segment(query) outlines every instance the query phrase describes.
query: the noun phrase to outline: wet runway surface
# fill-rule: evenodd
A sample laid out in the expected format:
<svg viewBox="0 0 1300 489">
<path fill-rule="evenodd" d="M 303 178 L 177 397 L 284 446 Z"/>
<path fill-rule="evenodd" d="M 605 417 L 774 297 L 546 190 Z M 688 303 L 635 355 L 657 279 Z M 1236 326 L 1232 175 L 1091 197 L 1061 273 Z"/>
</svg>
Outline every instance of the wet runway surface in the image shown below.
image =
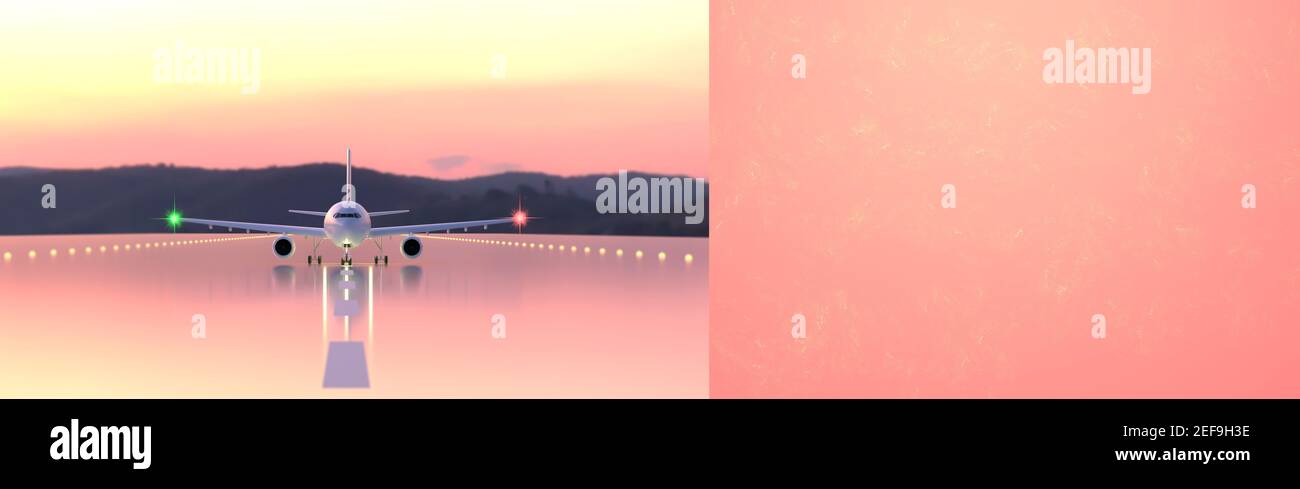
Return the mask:
<svg viewBox="0 0 1300 489">
<path fill-rule="evenodd" d="M 383 242 L 390 264 L 373 266 L 377 250 L 371 242 L 354 252 L 354 267 L 339 266 L 340 250 L 325 243 L 320 249 L 325 265 L 307 265 L 308 241 L 295 238 L 295 255 L 283 260 L 272 255 L 272 235 L 210 234 L 0 236 L 0 397 L 704 397 L 708 395 L 708 241 L 694 238 L 454 234 L 422 237 L 423 253 L 413 260 L 400 255 L 400 237 Z"/>
</svg>

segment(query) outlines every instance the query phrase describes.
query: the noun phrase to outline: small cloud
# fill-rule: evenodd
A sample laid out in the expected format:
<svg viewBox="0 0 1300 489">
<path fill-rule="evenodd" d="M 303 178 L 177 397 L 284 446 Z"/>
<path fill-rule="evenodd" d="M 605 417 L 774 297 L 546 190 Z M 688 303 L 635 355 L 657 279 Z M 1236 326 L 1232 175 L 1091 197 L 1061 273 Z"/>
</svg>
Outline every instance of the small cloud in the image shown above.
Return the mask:
<svg viewBox="0 0 1300 489">
<path fill-rule="evenodd" d="M 471 158 L 465 155 L 449 155 L 427 160 L 427 163 L 432 166 L 435 170 L 440 172 L 452 170 L 460 167 L 467 163 Z"/>
<path fill-rule="evenodd" d="M 495 163 L 481 163 L 480 167 L 484 170 L 491 173 L 498 173 L 516 171 L 520 170 L 521 166 L 517 164 L 508 162 L 497 162 Z"/>
</svg>

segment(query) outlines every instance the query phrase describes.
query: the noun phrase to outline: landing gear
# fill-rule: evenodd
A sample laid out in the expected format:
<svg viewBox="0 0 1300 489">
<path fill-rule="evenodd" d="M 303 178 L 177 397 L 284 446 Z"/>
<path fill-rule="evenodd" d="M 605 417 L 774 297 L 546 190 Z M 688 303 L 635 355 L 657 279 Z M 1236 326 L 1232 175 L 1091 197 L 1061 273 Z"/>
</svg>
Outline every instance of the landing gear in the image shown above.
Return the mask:
<svg viewBox="0 0 1300 489">
<path fill-rule="evenodd" d="M 375 263 L 377 266 L 380 262 L 382 256 L 383 265 L 388 265 L 388 256 L 383 254 L 383 243 L 380 238 L 371 237 L 371 240 L 379 250 L 380 254 L 375 257 Z"/>
<path fill-rule="evenodd" d="M 353 266 L 353 259 L 351 255 L 350 250 L 351 246 L 346 243 L 343 246 L 344 252 L 343 256 L 340 261 L 340 266 Z"/>
<path fill-rule="evenodd" d="M 316 254 L 320 245 L 324 241 L 323 237 L 322 239 L 317 239 L 313 245 L 312 252 L 308 256 L 308 264 L 311 265 L 312 261 L 313 255 L 315 255 L 315 261 L 317 265 L 323 264 L 322 257 Z"/>
</svg>

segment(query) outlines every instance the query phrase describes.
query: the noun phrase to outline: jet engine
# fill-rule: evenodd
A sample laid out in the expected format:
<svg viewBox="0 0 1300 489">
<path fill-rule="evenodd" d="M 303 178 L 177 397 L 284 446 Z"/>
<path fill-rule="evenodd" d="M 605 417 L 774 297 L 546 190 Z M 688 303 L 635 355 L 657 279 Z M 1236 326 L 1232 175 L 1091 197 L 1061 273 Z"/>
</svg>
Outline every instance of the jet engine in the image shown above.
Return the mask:
<svg viewBox="0 0 1300 489">
<path fill-rule="evenodd" d="M 416 258 L 422 253 L 422 244 L 419 239 L 413 236 L 409 236 L 402 241 L 401 248 L 402 253 L 408 258 Z"/>
<path fill-rule="evenodd" d="M 273 250 L 276 256 L 280 258 L 286 258 L 290 257 L 294 254 L 295 248 L 293 241 L 289 238 L 283 236 L 276 239 L 273 243 Z"/>
</svg>

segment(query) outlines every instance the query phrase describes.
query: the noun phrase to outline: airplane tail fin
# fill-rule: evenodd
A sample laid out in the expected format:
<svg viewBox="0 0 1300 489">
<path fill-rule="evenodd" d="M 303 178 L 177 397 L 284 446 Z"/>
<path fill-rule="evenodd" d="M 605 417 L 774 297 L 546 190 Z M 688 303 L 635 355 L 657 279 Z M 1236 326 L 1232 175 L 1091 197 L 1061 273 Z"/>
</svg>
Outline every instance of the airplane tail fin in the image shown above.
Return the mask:
<svg viewBox="0 0 1300 489">
<path fill-rule="evenodd" d="M 347 185 L 342 188 L 347 190 L 347 200 L 352 200 L 352 202 L 356 202 L 356 187 L 352 186 L 352 147 L 347 147 Z"/>
</svg>

